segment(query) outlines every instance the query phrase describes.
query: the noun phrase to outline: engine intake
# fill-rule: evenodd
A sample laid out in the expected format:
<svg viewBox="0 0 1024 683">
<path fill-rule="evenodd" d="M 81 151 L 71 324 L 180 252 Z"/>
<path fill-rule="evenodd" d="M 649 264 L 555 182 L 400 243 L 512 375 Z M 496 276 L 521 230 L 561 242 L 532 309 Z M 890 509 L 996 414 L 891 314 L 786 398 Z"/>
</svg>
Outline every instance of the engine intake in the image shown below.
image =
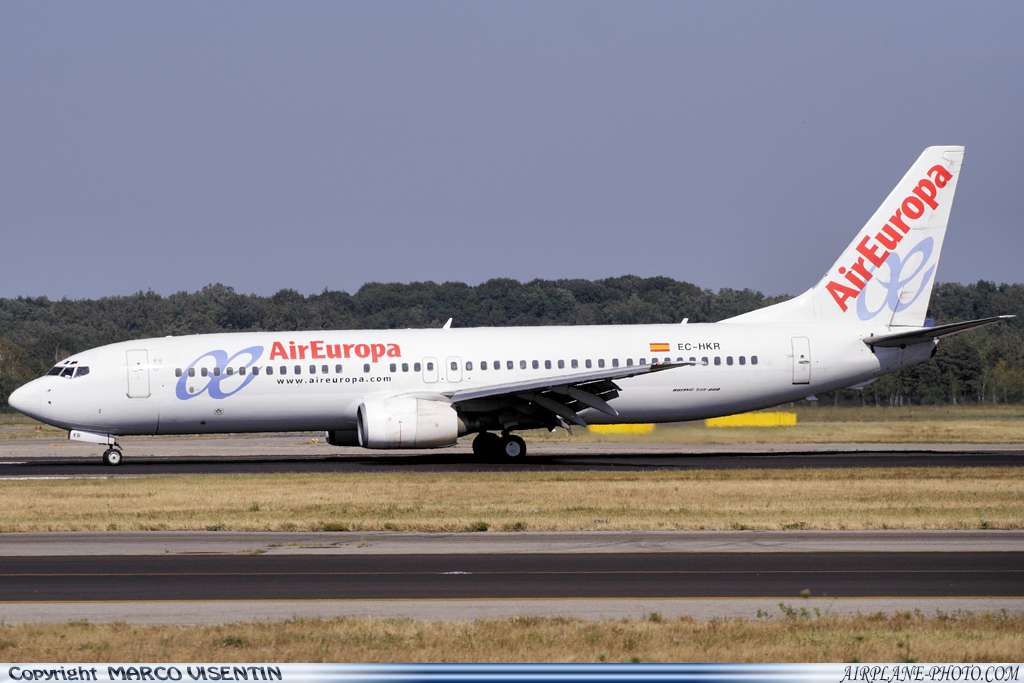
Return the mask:
<svg viewBox="0 0 1024 683">
<path fill-rule="evenodd" d="M 450 403 L 407 397 L 368 400 L 359 406 L 358 413 L 358 444 L 366 448 L 385 449 L 442 447 L 455 444 L 459 434 L 458 415 Z"/>
</svg>

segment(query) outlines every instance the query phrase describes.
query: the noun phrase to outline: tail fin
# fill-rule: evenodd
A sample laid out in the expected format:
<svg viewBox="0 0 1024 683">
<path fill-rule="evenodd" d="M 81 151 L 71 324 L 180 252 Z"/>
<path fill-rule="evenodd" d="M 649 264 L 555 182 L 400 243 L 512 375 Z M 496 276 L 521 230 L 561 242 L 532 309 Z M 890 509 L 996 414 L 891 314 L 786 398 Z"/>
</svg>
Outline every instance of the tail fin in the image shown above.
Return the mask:
<svg viewBox="0 0 1024 683">
<path fill-rule="evenodd" d="M 817 285 L 795 299 L 729 319 L 746 322 L 821 322 L 858 325 L 923 326 L 964 152 L 963 146 L 940 146 L 927 148 Z"/>
</svg>

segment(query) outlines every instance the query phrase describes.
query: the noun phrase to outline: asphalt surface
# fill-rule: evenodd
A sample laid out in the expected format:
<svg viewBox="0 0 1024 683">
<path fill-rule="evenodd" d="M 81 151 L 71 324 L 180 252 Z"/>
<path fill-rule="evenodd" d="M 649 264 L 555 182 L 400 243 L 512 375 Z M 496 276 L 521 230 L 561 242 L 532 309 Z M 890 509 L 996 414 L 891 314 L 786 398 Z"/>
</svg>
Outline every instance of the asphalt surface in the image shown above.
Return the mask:
<svg viewBox="0 0 1024 683">
<path fill-rule="evenodd" d="M 490 472 L 513 471 L 640 471 L 649 470 L 851 468 L 859 467 L 1024 467 L 1024 450 L 902 451 L 820 452 L 712 453 L 656 452 L 626 449 L 602 453 L 585 452 L 581 449 L 566 449 L 564 453 L 529 456 L 513 462 L 487 462 L 463 451 L 443 451 L 412 454 L 323 456 L 289 455 L 212 455 L 134 456 L 127 450 L 122 464 L 117 467 L 105 467 L 95 458 L 25 455 L 0 461 L 0 477 L 97 476 L 139 476 L 163 474 L 250 474 L 342 472 Z"/>
<path fill-rule="evenodd" d="M 570 554 L 401 555 L 265 556 L 261 555 L 9 557 L 0 558 L 0 601 L 189 600 L 354 600 L 618 598 L 797 598 L 805 591 L 816 597 L 1024 597 L 1024 553 L 765 553 L 754 555 L 740 553 Z"/>
</svg>

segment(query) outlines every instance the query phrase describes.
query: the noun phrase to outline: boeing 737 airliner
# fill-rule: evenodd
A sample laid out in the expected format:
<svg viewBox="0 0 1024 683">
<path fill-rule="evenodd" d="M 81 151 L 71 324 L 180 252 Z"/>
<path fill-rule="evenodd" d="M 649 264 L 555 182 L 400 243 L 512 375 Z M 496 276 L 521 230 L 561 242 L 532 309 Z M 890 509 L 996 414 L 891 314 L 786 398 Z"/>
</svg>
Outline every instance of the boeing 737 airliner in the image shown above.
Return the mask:
<svg viewBox="0 0 1024 683">
<path fill-rule="evenodd" d="M 817 285 L 794 299 L 716 323 L 703 324 L 555 327 L 237 333 L 144 339 L 113 344 L 75 354 L 11 394 L 9 404 L 26 415 L 69 431 L 69 439 L 106 445 L 102 460 L 111 466 L 122 462 L 119 436 L 274 431 L 324 431 L 329 444 L 384 449 L 452 446 L 460 435 L 478 433 L 472 447 L 479 456 L 524 456 L 526 443 L 513 431 L 587 424 L 686 421 L 764 408 L 831 390 L 863 386 L 885 374 L 928 359 L 935 353 L 939 339 L 1013 316 L 926 327 L 925 317 L 963 156 L 963 146 L 928 147 Z"/>
</svg>

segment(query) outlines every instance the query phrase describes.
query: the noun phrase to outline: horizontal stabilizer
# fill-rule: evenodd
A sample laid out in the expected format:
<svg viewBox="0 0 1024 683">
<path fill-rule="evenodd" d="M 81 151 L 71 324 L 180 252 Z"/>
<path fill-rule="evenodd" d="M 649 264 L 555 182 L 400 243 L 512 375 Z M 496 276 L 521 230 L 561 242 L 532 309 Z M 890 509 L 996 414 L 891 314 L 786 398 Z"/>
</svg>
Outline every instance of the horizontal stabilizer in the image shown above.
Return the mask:
<svg viewBox="0 0 1024 683">
<path fill-rule="evenodd" d="M 904 347 L 916 344 L 934 341 L 970 330 L 1001 322 L 1015 317 L 1013 314 L 950 324 L 898 333 L 866 338 L 862 341 L 871 346 L 882 347 Z"/>
</svg>

